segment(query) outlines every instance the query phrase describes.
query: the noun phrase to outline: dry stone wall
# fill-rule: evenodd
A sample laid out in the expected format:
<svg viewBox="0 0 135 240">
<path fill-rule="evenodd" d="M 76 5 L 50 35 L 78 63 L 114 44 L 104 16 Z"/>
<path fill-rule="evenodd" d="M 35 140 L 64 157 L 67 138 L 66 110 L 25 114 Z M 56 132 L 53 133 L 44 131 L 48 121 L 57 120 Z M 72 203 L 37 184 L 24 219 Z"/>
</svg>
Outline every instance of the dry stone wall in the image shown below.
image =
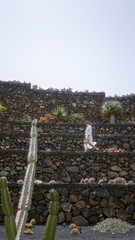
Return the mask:
<svg viewBox="0 0 135 240">
<path fill-rule="evenodd" d="M 80 92 L 76 93 L 68 92 L 55 91 L 43 90 L 31 89 L 31 84 L 25 84 L 10 82 L 0 82 L 0 102 L 8 109 L 0 114 L 4 117 L 9 118 L 10 120 L 14 119 L 21 120 L 25 119 L 30 120 L 34 118 L 38 119 L 46 113 L 52 113 L 53 109 L 58 105 L 65 107 L 68 113 L 68 117 L 72 112 L 83 113 L 85 119 L 91 119 L 92 122 L 96 121 L 96 122 L 100 120 L 100 110 L 102 103 L 104 100 L 105 94 L 101 92 L 102 93 L 88 93 Z"/>
<path fill-rule="evenodd" d="M 37 224 L 45 224 L 48 215 L 49 197 L 49 189 L 54 188 L 58 191 L 59 195 L 59 200 L 60 210 L 58 216 L 58 224 L 66 223 L 68 224 L 74 222 L 78 225 L 85 226 L 89 224 L 94 224 L 108 217 L 116 217 L 120 218 L 125 221 L 135 222 L 135 185 L 130 186 L 120 185 L 100 185 L 96 184 L 92 185 L 84 184 L 67 184 L 49 185 L 44 184 L 40 185 L 35 185 L 33 197 L 31 210 L 29 212 L 29 219 L 35 218 Z M 15 213 L 16 213 L 19 197 L 20 192 L 20 188 L 18 185 L 10 184 L 10 188 L 12 200 L 14 205 Z M 3 221 L 3 213 L 0 207 L 0 223 L 4 222 Z"/>
<path fill-rule="evenodd" d="M 84 119 L 87 119 L 94 123 L 102 120 L 100 112 L 101 106 L 103 102 L 109 99 L 114 99 L 118 100 L 122 103 L 124 110 L 123 116 L 119 121 L 127 122 L 135 119 L 135 96 L 134 94 L 127 96 L 123 97 L 111 98 L 105 98 L 105 93 L 103 92 L 96 93 L 96 92 L 89 93 L 85 92 L 69 92 L 57 91 L 34 89 L 31 88 L 31 84 L 15 82 L 8 82 L 0 81 L 0 104 L 2 104 L 8 109 L 0 114 L 3 118 L 7 118 L 11 120 L 24 120 L 30 120 L 34 118 L 40 119 L 38 118 L 46 113 L 52 113 L 52 110 L 58 105 L 65 106 L 66 110 L 67 108 L 68 115 L 74 112 L 84 113 Z"/>
<path fill-rule="evenodd" d="M 131 180 L 135 181 L 135 153 L 102 153 L 104 152 L 98 153 L 95 152 L 91 153 L 79 153 L 58 151 L 50 152 L 46 152 L 42 151 L 38 153 L 38 159 L 36 171 L 36 178 L 43 181 L 48 182 L 53 179 L 53 180 L 72 183 L 73 182 L 80 182 L 81 178 L 86 178 L 95 177 L 97 183 L 102 177 L 107 177 L 108 181 L 118 176 L 123 177 L 127 180 Z M 6 176 L 9 182 L 17 182 L 18 179 L 24 179 L 25 171 L 27 163 L 27 151 L 19 150 L 4 150 L 0 150 L 0 176 Z"/>
</svg>

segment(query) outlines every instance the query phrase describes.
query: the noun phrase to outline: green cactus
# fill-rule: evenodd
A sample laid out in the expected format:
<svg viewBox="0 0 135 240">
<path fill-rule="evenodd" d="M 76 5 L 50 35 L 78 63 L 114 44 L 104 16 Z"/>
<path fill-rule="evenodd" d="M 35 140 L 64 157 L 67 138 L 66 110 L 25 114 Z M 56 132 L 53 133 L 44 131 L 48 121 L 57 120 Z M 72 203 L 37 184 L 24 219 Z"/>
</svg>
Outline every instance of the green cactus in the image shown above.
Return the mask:
<svg viewBox="0 0 135 240">
<path fill-rule="evenodd" d="M 49 193 L 51 201 L 49 205 L 49 211 L 50 215 L 48 217 L 44 233 L 42 240 L 54 240 L 55 238 L 56 229 L 57 221 L 57 215 L 59 210 L 58 201 L 58 195 L 56 191 L 55 190 L 51 190 Z"/>
<path fill-rule="evenodd" d="M 8 240 L 21 240 L 24 232 L 24 230 L 28 215 L 28 211 L 30 210 L 34 185 L 37 156 L 37 120 L 33 120 L 30 135 L 30 142 L 28 156 L 27 158 L 28 164 L 26 172 L 23 186 L 18 206 L 18 211 L 16 215 L 16 219 L 14 219 L 13 212 L 13 208 L 7 186 L 7 181 L 5 177 L 0 179 L 1 194 L 2 208 L 5 215 L 5 223 L 6 233 Z M 56 191 L 52 190 L 49 192 L 51 201 L 49 205 L 49 211 L 50 215 L 48 217 L 43 237 L 42 239 L 45 240 L 54 240 L 55 238 L 56 229 L 57 221 L 57 215 L 59 210 L 58 201 L 58 195 Z M 35 220 L 33 220 L 33 224 L 35 224 Z"/>
<path fill-rule="evenodd" d="M 32 198 L 33 190 L 34 186 L 35 174 L 37 158 L 37 120 L 33 120 L 31 129 L 30 138 L 31 136 L 30 143 L 28 157 L 28 164 L 25 176 L 24 183 L 21 194 L 18 206 L 18 211 L 16 217 L 17 235 L 16 240 L 20 240 L 22 237 L 27 219 L 28 215 L 28 211 L 30 210 Z"/>
<path fill-rule="evenodd" d="M 11 201 L 10 195 L 7 187 L 7 181 L 5 177 L 2 177 L 0 180 L 1 193 L 2 209 L 5 215 L 4 219 L 5 223 L 6 235 L 8 240 L 15 240 L 16 235 L 17 233 L 15 221 L 13 213 L 13 207 Z"/>
</svg>

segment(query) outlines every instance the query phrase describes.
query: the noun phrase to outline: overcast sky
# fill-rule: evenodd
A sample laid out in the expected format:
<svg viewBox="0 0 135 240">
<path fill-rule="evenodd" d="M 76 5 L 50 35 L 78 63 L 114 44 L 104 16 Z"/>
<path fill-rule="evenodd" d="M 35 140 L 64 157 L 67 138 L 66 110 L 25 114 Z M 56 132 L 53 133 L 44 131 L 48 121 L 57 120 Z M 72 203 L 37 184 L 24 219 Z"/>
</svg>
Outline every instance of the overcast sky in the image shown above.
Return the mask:
<svg viewBox="0 0 135 240">
<path fill-rule="evenodd" d="M 116 94 L 120 95 L 125 94 L 135 93 L 135 0 L 0 0 L 0 80 L 18 80 L 22 82 L 29 82 L 45 89 L 50 87 L 62 89 L 71 87 L 74 90 L 105 91 L 107 96 Z"/>
</svg>

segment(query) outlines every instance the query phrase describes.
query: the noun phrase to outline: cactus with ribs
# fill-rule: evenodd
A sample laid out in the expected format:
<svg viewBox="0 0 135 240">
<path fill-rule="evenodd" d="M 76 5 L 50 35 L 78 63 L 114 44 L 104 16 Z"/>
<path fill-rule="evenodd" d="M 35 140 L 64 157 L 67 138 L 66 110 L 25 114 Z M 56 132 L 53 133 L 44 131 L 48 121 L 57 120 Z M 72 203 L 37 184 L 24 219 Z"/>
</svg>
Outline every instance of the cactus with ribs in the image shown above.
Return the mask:
<svg viewBox="0 0 135 240">
<path fill-rule="evenodd" d="M 15 219 L 13 213 L 13 208 L 7 186 L 7 182 L 6 178 L 1 178 L 0 180 L 1 194 L 2 208 L 5 215 L 5 221 L 6 235 L 8 240 L 21 240 L 24 232 L 24 230 L 28 215 L 28 211 L 30 210 L 32 199 L 33 190 L 34 186 L 35 174 L 37 158 L 37 134 L 38 136 L 37 129 L 37 120 L 33 120 L 30 135 L 30 142 L 28 156 L 27 158 L 28 164 L 24 180 L 24 182 L 19 202 L 18 206 L 18 210 Z M 54 238 L 48 238 L 49 239 L 53 240 L 55 238 L 55 234 L 57 222 L 58 204 L 58 196 L 56 191 L 52 190 L 50 194 L 51 201 L 49 210 L 51 215 L 50 220 L 46 221 L 48 222 L 45 229 L 46 234 L 44 235 L 48 234 L 48 231 L 53 232 L 54 232 L 53 237 Z M 46 238 L 42 238 L 46 240 Z M 51 230 L 50 228 L 51 225 Z"/>
<path fill-rule="evenodd" d="M 48 217 L 44 233 L 42 240 L 53 240 L 55 239 L 55 235 L 57 222 L 57 215 L 59 210 L 58 199 L 58 195 L 56 191 L 55 190 L 51 190 L 49 193 L 51 201 L 49 205 L 49 213 L 50 213 Z"/>
</svg>

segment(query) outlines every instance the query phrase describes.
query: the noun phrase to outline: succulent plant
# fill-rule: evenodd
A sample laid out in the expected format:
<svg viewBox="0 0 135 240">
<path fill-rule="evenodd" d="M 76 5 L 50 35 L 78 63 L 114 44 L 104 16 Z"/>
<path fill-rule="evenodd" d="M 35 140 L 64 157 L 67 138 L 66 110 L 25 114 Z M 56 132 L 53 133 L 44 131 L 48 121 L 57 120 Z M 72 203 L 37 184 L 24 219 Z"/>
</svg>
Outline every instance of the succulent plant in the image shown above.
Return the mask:
<svg viewBox="0 0 135 240">
<path fill-rule="evenodd" d="M 48 217 L 45 229 L 42 240 L 53 240 L 55 239 L 55 235 L 57 222 L 57 215 L 59 210 L 58 199 L 58 195 L 56 191 L 55 190 L 51 190 L 49 193 L 51 201 L 49 205 L 49 211 L 50 215 Z"/>
<path fill-rule="evenodd" d="M 72 121 L 76 123 L 77 122 L 81 121 L 83 117 L 83 114 L 76 113 L 72 113 L 74 114 L 71 114 L 71 117 Z"/>
<path fill-rule="evenodd" d="M 77 228 L 73 228 L 71 231 L 71 234 L 75 235 L 79 233 L 79 230 Z"/>
<path fill-rule="evenodd" d="M 17 234 L 17 232 L 15 220 L 13 213 L 13 205 L 12 205 L 10 196 L 9 191 L 7 187 L 7 181 L 5 177 L 2 177 L 0 180 L 1 193 L 2 209 L 5 215 L 4 219 L 5 223 L 6 237 L 7 235 L 8 240 L 14 240 Z"/>
<path fill-rule="evenodd" d="M 35 173 L 37 158 L 37 120 L 33 120 L 30 135 L 30 142 L 28 155 L 27 160 L 28 160 L 28 164 L 25 176 L 21 194 L 18 206 L 18 211 L 16 215 L 16 219 L 14 219 L 13 212 L 13 208 L 7 186 L 7 181 L 5 177 L 0 179 L 1 194 L 2 208 L 5 215 L 5 221 L 6 235 L 8 240 L 21 240 L 22 238 L 23 233 L 28 234 L 33 234 L 33 232 L 29 229 L 26 231 L 24 231 L 25 225 L 30 228 L 34 226 L 35 222 L 35 219 L 32 219 L 31 222 L 26 224 L 27 219 L 28 215 L 28 211 L 30 210 L 34 185 L 35 177 Z M 50 193 L 50 197 L 51 201 L 49 206 L 49 210 L 50 214 L 48 218 L 43 238 L 43 240 L 53 240 L 55 239 L 55 235 L 57 222 L 57 216 L 59 207 L 58 206 L 58 195 L 56 191 L 51 189 Z"/>
<path fill-rule="evenodd" d="M 0 111 L 4 110 L 5 109 L 7 108 L 3 107 L 0 103 Z"/>
<path fill-rule="evenodd" d="M 60 122 L 61 121 L 65 118 L 67 114 L 65 108 L 61 106 L 57 106 L 54 110 L 53 113 L 56 119 L 56 120 Z"/>
<path fill-rule="evenodd" d="M 28 228 L 25 232 L 24 230 L 24 234 L 29 235 L 31 235 L 35 233 L 29 229 Z"/>
<path fill-rule="evenodd" d="M 69 225 L 69 227 L 70 229 L 77 228 L 77 225 L 73 223 Z"/>
</svg>

